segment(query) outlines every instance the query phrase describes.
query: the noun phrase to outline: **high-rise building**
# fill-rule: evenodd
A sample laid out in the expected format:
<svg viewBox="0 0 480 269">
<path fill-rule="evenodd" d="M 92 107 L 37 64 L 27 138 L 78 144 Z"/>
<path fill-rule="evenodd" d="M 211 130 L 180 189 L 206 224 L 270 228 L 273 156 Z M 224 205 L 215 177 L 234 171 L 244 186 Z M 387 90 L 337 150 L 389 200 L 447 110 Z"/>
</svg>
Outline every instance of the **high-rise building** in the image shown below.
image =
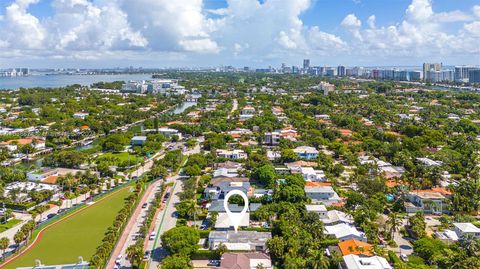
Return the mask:
<svg viewBox="0 0 480 269">
<path fill-rule="evenodd" d="M 408 71 L 408 80 L 411 81 L 420 81 L 422 78 L 422 72 L 420 71 Z"/>
<path fill-rule="evenodd" d="M 470 71 L 478 70 L 480 69 L 479 67 L 471 66 L 455 66 L 455 81 L 460 82 L 469 82 L 469 75 Z"/>
<path fill-rule="evenodd" d="M 346 67 L 344 66 L 338 66 L 337 69 L 337 76 L 344 77 L 342 76 L 346 76 Z"/>
<path fill-rule="evenodd" d="M 309 69 L 310 67 L 310 60 L 308 59 L 304 59 L 303 62 L 303 69 Z"/>
<path fill-rule="evenodd" d="M 480 69 L 475 69 L 477 70 L 473 70 L 469 71 L 469 82 L 472 83 L 480 83 Z"/>
<path fill-rule="evenodd" d="M 427 79 L 426 80 L 433 82 L 453 81 L 454 81 L 454 71 L 452 70 L 445 70 L 441 71 L 429 70 L 431 71 L 427 71 L 426 75 Z"/>
<path fill-rule="evenodd" d="M 329 77 L 333 77 L 336 76 L 336 69 L 334 68 L 329 68 L 325 70 L 325 76 Z"/>
<path fill-rule="evenodd" d="M 423 66 L 423 71 L 424 79 L 427 80 L 433 80 L 428 76 L 429 72 L 430 71 L 441 71 L 442 69 L 442 63 L 424 63 Z"/>
</svg>

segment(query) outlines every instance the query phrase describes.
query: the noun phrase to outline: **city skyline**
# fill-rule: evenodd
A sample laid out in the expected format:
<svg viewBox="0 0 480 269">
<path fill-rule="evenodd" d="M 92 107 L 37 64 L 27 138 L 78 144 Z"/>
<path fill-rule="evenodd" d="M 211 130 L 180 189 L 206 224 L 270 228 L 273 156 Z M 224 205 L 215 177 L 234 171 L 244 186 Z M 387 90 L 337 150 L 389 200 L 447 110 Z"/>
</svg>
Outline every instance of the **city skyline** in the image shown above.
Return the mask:
<svg viewBox="0 0 480 269">
<path fill-rule="evenodd" d="M 0 3 L 0 68 L 20 67 L 39 68 L 103 68 L 119 66 L 168 67 L 246 66 L 255 67 L 278 66 L 282 63 L 302 66 L 302 59 L 310 59 L 310 65 L 331 66 L 419 66 L 424 62 L 442 62 L 446 65 L 480 65 L 480 5 L 475 1 L 467 0 L 460 3 L 443 0 L 400 0 L 390 1 L 387 7 L 377 0 L 343 0 L 340 6 L 337 1 L 309 0 L 292 1 L 274 0 L 259 1 L 255 0 L 243 1 L 227 0 L 156 1 L 144 0 L 139 1 L 37 0 L 10 0 Z"/>
</svg>

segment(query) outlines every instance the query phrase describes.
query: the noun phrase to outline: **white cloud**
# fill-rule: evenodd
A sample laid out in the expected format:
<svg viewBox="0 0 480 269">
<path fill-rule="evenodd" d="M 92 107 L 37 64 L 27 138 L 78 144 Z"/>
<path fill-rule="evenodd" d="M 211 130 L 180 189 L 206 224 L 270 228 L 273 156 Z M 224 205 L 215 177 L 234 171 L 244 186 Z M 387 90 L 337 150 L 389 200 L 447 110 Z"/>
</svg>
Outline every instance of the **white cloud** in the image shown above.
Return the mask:
<svg viewBox="0 0 480 269">
<path fill-rule="evenodd" d="M 204 0 L 56 0 L 52 0 L 52 15 L 40 19 L 30 13 L 29 8 L 40 0 L 10 0 L 9 4 L 0 18 L 0 57 L 74 59 L 133 59 L 137 57 L 152 60 L 154 55 L 185 61 L 189 59 L 205 59 L 214 62 L 236 60 L 250 62 L 275 61 L 319 55 L 331 57 L 346 55 L 353 61 L 363 58 L 374 61 L 372 56 L 386 57 L 427 58 L 432 55 L 443 56 L 470 55 L 480 53 L 480 5 L 473 6 L 470 11 L 452 10 L 435 13 L 431 0 L 412 0 L 405 10 L 403 20 L 386 25 L 380 25 L 373 14 L 363 22 L 353 13 L 347 14 L 341 22 L 339 30 L 334 27 L 328 32 L 314 25 L 305 25 L 302 19 L 303 13 L 312 7 L 313 0 L 280 1 L 276 0 L 227 0 L 227 7 L 216 9 L 205 9 Z M 321 12 L 315 16 L 322 18 Z"/>
<path fill-rule="evenodd" d="M 46 32 L 38 19 L 26 11 L 30 4 L 34 4 L 38 2 L 38 0 L 17 0 L 7 7 L 3 20 L 6 26 L 2 29 L 0 38 L 3 42 L 15 47 L 29 49 L 39 49 L 43 47 L 43 43 L 46 37 Z"/>
<path fill-rule="evenodd" d="M 458 54 L 473 54 L 478 53 L 480 40 L 478 39 L 477 22 L 472 22 L 473 18 L 472 15 L 459 11 L 455 11 L 436 13 L 433 10 L 431 0 L 414 0 L 407 8 L 405 12 L 405 20 L 393 25 L 379 27 L 375 25 L 375 18 L 373 15 L 368 18 L 367 23 L 370 28 L 364 29 L 360 28 L 361 23 L 354 14 L 347 15 L 341 25 L 349 32 L 356 41 L 352 43 L 352 47 L 357 51 L 365 55 L 381 55 L 417 57 L 426 58 L 432 56 L 446 56 Z M 456 33 L 448 33 L 444 31 L 444 25 L 452 22 L 470 22 L 465 24 L 463 28 Z"/>
<path fill-rule="evenodd" d="M 371 28 L 376 28 L 376 24 L 375 26 L 376 20 L 376 16 L 374 15 L 372 15 L 368 17 L 367 21 L 367 25 Z"/>
<path fill-rule="evenodd" d="M 480 18 L 480 5 L 475 5 L 472 9 L 475 16 L 479 18 Z"/>
<path fill-rule="evenodd" d="M 351 29 L 352 28 L 357 28 L 361 27 L 361 21 L 353 14 L 348 14 L 341 23 L 341 26 Z"/>
</svg>

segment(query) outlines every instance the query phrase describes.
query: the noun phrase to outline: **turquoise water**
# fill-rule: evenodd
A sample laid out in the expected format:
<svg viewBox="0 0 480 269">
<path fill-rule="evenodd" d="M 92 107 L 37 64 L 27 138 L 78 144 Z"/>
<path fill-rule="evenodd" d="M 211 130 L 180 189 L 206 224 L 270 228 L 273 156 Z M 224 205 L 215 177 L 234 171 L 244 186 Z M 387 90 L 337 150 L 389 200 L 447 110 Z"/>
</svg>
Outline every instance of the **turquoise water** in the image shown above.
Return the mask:
<svg viewBox="0 0 480 269">
<path fill-rule="evenodd" d="M 127 81 L 130 80 L 146 80 L 151 79 L 152 74 L 121 74 L 119 75 L 35 75 L 24 77 L 0 77 L 0 89 L 11 89 L 40 87 L 45 88 L 63 87 L 69 85 L 78 84 L 88 86 L 94 83 L 99 82 Z"/>
</svg>

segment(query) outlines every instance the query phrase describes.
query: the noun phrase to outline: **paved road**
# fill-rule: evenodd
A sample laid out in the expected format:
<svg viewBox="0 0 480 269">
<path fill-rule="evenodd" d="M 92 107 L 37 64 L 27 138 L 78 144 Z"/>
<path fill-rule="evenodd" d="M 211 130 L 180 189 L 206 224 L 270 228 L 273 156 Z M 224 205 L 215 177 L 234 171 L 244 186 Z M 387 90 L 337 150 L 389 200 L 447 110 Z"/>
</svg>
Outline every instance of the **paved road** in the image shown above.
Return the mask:
<svg viewBox="0 0 480 269">
<path fill-rule="evenodd" d="M 147 213 L 148 208 L 142 208 L 144 203 L 150 203 L 154 198 L 156 192 L 160 191 L 159 185 L 163 182 L 159 180 L 155 182 L 148 187 L 136 208 L 122 234 L 115 248 L 112 252 L 112 254 L 106 268 L 114 268 L 116 259 L 120 255 L 122 255 L 121 268 L 130 268 L 131 266 L 130 262 L 125 259 L 126 255 L 126 249 L 131 245 L 135 243 L 134 237 L 137 235 L 144 219 Z M 138 177 L 152 169 L 154 161 L 163 157 L 166 151 L 165 149 L 171 146 L 174 148 L 183 146 L 183 143 L 168 143 L 168 142 L 163 145 L 164 149 L 157 153 L 144 163 L 144 165 L 140 167 L 132 173 L 132 176 L 136 176 Z"/>
<path fill-rule="evenodd" d="M 154 231 L 156 231 L 156 238 L 153 242 L 149 241 L 147 248 L 152 253 L 150 262 L 148 268 L 150 269 L 154 269 L 158 268 L 159 264 L 166 256 L 168 254 L 166 250 L 162 248 L 160 236 L 165 232 L 175 227 L 176 226 L 177 218 L 175 213 L 176 211 L 175 206 L 181 201 L 178 195 L 182 192 L 183 184 L 182 178 L 177 175 L 167 178 L 167 182 L 173 182 L 174 184 L 173 189 L 172 187 L 171 195 L 165 207 L 162 212 L 158 216 L 156 220 L 154 220 L 155 225 Z M 188 155 L 199 153 L 201 149 L 201 145 L 200 144 L 204 142 L 204 137 L 199 137 L 197 140 L 199 143 L 192 149 L 183 154 Z"/>
<path fill-rule="evenodd" d="M 398 255 L 402 254 L 411 255 L 413 252 L 413 248 L 410 242 L 398 231 L 397 230 L 394 234 L 394 239 L 398 247 L 394 248 L 388 247 L 386 248 L 393 251 Z M 401 227 L 405 227 L 408 221 L 404 218 L 402 221 Z"/>
<path fill-rule="evenodd" d="M 156 269 L 160 263 L 167 254 L 165 250 L 161 247 L 161 240 L 160 238 L 163 233 L 176 226 L 177 217 L 174 213 L 176 212 L 175 205 L 181 201 L 178 196 L 182 191 L 182 182 L 178 175 L 175 176 L 168 179 L 170 182 L 174 182 L 173 188 L 171 192 L 171 195 L 164 209 L 155 221 L 155 229 L 157 238 L 153 242 L 149 240 L 148 249 L 152 252 L 151 259 L 149 266 L 150 269 Z"/>
<path fill-rule="evenodd" d="M 148 187 L 129 221 L 117 244 L 116 248 L 113 251 L 109 261 L 106 268 L 114 268 L 115 264 L 115 261 L 120 254 L 124 258 L 122 259 L 121 266 L 126 268 L 130 268 L 131 266 L 130 262 L 126 259 L 126 249 L 131 245 L 135 243 L 136 241 L 134 237 L 138 234 L 140 228 L 146 216 L 148 207 L 146 208 L 142 208 L 143 203 L 150 203 L 154 198 L 156 192 L 160 191 L 161 179 L 152 184 Z"/>
</svg>

